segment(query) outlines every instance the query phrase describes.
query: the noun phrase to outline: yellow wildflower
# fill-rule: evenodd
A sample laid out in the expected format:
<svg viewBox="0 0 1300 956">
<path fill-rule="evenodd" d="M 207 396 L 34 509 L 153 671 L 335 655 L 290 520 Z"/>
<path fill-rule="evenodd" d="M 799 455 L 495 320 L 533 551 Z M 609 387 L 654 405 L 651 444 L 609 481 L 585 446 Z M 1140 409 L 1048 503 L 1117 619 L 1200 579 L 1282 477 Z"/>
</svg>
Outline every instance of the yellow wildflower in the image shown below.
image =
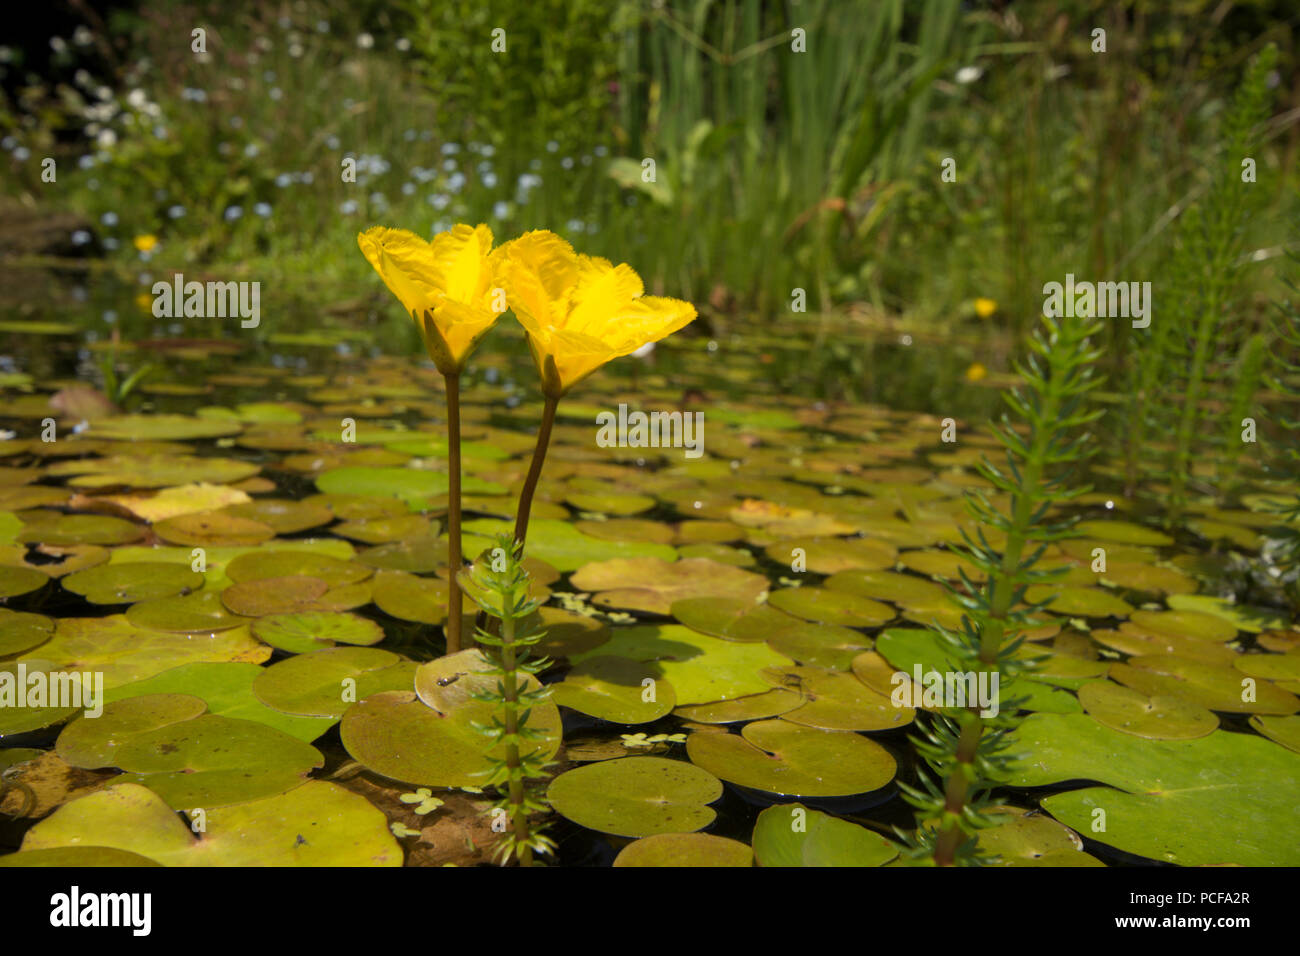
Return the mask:
<svg viewBox="0 0 1300 956">
<path fill-rule="evenodd" d="M 444 375 L 458 375 L 471 351 L 504 310 L 504 303 L 493 288 L 492 234 L 488 226 L 459 224 L 427 241 L 409 231 L 376 226 L 358 235 L 358 244 L 363 254 L 420 328 L 430 358 Z"/>
<path fill-rule="evenodd" d="M 982 319 L 986 319 L 992 316 L 997 310 L 997 304 L 995 300 L 981 297 L 974 300 L 974 308 L 977 316 Z"/>
<path fill-rule="evenodd" d="M 534 230 L 502 246 L 497 259 L 497 283 L 505 289 L 509 305 L 525 329 L 532 354 L 542 378 L 544 394 L 556 399 L 608 362 L 672 334 L 697 318 L 693 305 L 673 298 L 645 296 L 641 279 L 628 264 L 614 265 L 606 259 L 577 254 L 568 242 L 548 230 Z"/>
<path fill-rule="evenodd" d="M 136 249 L 143 253 L 148 253 L 153 251 L 159 243 L 158 238 L 152 234 L 137 235 L 133 239 L 133 243 Z"/>
<path fill-rule="evenodd" d="M 965 378 L 971 382 L 978 382 L 985 378 L 987 374 L 987 369 L 980 362 L 973 362 L 965 372 Z"/>
</svg>

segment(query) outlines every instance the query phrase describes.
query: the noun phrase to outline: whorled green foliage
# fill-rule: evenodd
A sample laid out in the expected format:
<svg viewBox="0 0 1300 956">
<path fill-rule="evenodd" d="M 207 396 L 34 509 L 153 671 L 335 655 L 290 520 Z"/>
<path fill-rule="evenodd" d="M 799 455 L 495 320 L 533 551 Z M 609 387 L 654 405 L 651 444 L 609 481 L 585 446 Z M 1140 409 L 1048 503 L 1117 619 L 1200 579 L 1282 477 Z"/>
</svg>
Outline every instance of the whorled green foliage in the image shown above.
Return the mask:
<svg viewBox="0 0 1300 956">
<path fill-rule="evenodd" d="M 1223 450 L 1220 463 L 1219 480 L 1220 495 L 1226 496 L 1232 488 L 1238 476 L 1241 455 L 1245 445 L 1241 438 L 1244 418 L 1253 418 L 1253 402 L 1257 391 L 1263 383 L 1264 366 L 1269 342 L 1263 334 L 1255 334 L 1247 340 L 1232 370 L 1233 383 L 1223 435 Z"/>
<path fill-rule="evenodd" d="M 1279 422 L 1279 444 L 1271 459 L 1271 470 L 1294 487 L 1289 496 L 1276 502 L 1272 508 L 1279 515 L 1278 545 L 1273 557 L 1280 570 L 1293 610 L 1300 612 L 1300 437 L 1300 416 L 1294 417 L 1300 398 L 1300 286 L 1287 280 L 1290 296 L 1276 304 L 1279 315 L 1276 323 L 1277 343 L 1272 355 L 1272 364 L 1269 385 L 1285 399 Z M 1292 259 L 1300 265 L 1300 256 Z"/>
<path fill-rule="evenodd" d="M 968 508 L 980 524 L 973 538 L 964 532 L 964 556 L 985 575 L 985 584 L 976 584 L 962 571 L 963 589 L 951 593 L 964 610 L 960 631 L 935 625 L 947 644 L 951 666 L 956 672 L 998 674 L 1000 703 L 997 716 L 981 718 L 979 706 L 944 711 L 924 725 L 925 739 L 913 740 L 930 771 L 918 770 L 920 788 L 899 784 L 917 811 L 918 829 L 902 834 L 910 861 L 924 865 L 985 865 L 991 860 L 977 850 L 976 832 L 1000 821 L 990 810 L 989 789 L 1005 776 L 1012 758 L 1006 751 L 1006 734 L 1017 724 L 1016 711 L 1023 698 L 1014 697 L 1014 680 L 1037 663 L 1019 654 L 1029 616 L 1045 602 L 1029 603 L 1024 596 L 1028 587 L 1050 581 L 1064 571 L 1034 568 L 1049 544 L 1070 534 L 1074 520 L 1051 520 L 1047 512 L 1087 491 L 1071 484 L 1074 467 L 1091 453 L 1091 435 L 1082 429 L 1102 414 L 1088 409 L 1088 396 L 1098 383 L 1093 367 L 1097 354 L 1089 340 L 1101 327 L 1087 319 L 1046 318 L 1032 337 L 1029 360 L 1017 368 L 1024 384 L 1004 395 L 1018 422 L 1004 414 L 994 430 L 1005 451 L 1001 466 L 984 457 L 978 470 L 990 483 L 1010 496 L 1006 511 L 999 510 L 982 490 L 968 495 Z M 1000 550 L 988 541 L 985 526 L 1006 535 Z"/>
<path fill-rule="evenodd" d="M 1244 332 L 1231 319 L 1240 306 L 1244 291 L 1246 227 L 1268 194 L 1264 185 L 1243 180 L 1243 161 L 1252 158 L 1261 122 L 1267 117 L 1270 103 L 1269 77 L 1277 62 L 1277 49 L 1270 44 L 1252 59 L 1224 122 L 1221 153 L 1205 195 L 1182 213 L 1167 269 L 1157 284 L 1157 299 L 1170 304 L 1158 309 L 1148 330 L 1134 330 L 1127 388 L 1126 457 L 1130 495 L 1144 477 L 1169 482 L 1165 522 L 1171 527 L 1186 508 L 1192 463 L 1204 450 L 1203 401 L 1209 388 L 1222 384 L 1229 371 L 1215 360 L 1218 355 L 1237 355 Z M 1171 447 L 1158 466 L 1149 465 L 1151 440 L 1171 438 Z"/>
<path fill-rule="evenodd" d="M 498 634 L 479 627 L 475 634 L 485 656 L 494 667 L 488 673 L 498 678 L 495 689 L 472 693 L 474 699 L 496 705 L 491 722 L 474 726 L 488 738 L 488 749 L 504 744 L 505 756 L 491 759 L 492 766 L 486 777 L 486 785 L 497 788 L 502 795 L 490 809 L 494 822 L 504 814 L 510 825 L 497 842 L 496 853 L 503 864 L 513 857 L 523 866 L 532 865 L 534 855 L 553 854 L 555 844 L 536 826 L 530 825 L 529 814 L 548 810 L 535 781 L 548 777 L 548 762 L 540 756 L 521 752 L 521 743 L 544 740 L 544 732 L 528 726 L 531 709 L 551 696 L 548 688 L 529 689 L 526 679 L 550 665 L 547 658 L 530 660 L 530 648 L 546 634 L 527 621 L 543 602 L 529 598 L 529 573 L 523 568 L 521 548 L 508 536 L 500 536 L 496 548 L 473 566 L 465 587 L 486 614 L 499 620 Z"/>
</svg>

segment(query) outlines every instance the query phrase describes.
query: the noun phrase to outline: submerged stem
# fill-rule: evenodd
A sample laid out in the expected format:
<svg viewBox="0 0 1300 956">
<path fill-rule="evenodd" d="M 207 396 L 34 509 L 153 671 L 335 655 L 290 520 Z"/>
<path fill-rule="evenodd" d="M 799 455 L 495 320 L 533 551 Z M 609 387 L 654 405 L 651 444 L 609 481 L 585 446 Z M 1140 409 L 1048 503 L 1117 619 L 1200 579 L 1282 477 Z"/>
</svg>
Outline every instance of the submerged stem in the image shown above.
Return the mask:
<svg viewBox="0 0 1300 956">
<path fill-rule="evenodd" d="M 462 598 L 458 575 L 463 563 L 461 525 L 461 457 L 460 436 L 459 375 L 447 375 L 446 380 L 446 400 L 448 415 L 449 473 L 448 527 L 449 543 L 449 568 L 450 572 L 448 616 L 446 628 L 446 654 L 459 652 L 462 636 Z"/>
</svg>

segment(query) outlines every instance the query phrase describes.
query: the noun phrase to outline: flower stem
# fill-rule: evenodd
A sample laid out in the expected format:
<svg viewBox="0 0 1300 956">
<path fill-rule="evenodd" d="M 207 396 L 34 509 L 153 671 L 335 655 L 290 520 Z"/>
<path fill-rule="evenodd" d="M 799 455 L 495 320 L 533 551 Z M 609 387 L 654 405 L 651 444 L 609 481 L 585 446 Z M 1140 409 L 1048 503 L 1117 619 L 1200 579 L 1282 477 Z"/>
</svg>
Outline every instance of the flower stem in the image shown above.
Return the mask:
<svg viewBox="0 0 1300 956">
<path fill-rule="evenodd" d="M 514 535 L 515 541 L 521 548 L 525 542 L 532 502 L 541 473 L 546 455 L 558 405 L 558 397 L 547 396 L 545 400 L 542 419 L 529 471 L 520 494 Z"/>
<path fill-rule="evenodd" d="M 449 473 L 448 531 L 449 539 L 449 567 L 450 571 L 448 617 L 446 627 L 446 654 L 459 652 L 462 636 L 462 598 L 458 575 L 463 563 L 461 521 L 461 457 L 460 436 L 459 375 L 446 375 L 446 399 L 448 416 Z"/>
</svg>

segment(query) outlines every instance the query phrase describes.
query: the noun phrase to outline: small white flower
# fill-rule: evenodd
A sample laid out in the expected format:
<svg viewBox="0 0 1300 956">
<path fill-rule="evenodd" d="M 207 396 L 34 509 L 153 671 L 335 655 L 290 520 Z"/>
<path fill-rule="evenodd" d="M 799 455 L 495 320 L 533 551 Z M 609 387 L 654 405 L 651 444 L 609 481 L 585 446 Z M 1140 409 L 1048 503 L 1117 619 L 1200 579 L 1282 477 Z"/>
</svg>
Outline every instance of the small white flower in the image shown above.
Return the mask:
<svg viewBox="0 0 1300 956">
<path fill-rule="evenodd" d="M 99 147 L 103 149 L 111 148 L 115 145 L 117 140 L 116 133 L 110 129 L 105 129 L 99 132 L 96 138 L 96 142 Z"/>
<path fill-rule="evenodd" d="M 371 34 L 363 32 L 357 36 L 356 41 L 358 47 L 362 49 L 371 49 L 374 44 L 374 38 Z"/>
<path fill-rule="evenodd" d="M 967 66 L 959 69 L 955 75 L 955 79 L 958 84 L 966 85 L 974 82 L 980 78 L 983 74 L 983 70 L 979 67 L 975 66 Z"/>
</svg>

